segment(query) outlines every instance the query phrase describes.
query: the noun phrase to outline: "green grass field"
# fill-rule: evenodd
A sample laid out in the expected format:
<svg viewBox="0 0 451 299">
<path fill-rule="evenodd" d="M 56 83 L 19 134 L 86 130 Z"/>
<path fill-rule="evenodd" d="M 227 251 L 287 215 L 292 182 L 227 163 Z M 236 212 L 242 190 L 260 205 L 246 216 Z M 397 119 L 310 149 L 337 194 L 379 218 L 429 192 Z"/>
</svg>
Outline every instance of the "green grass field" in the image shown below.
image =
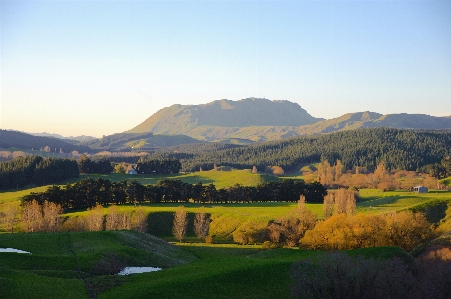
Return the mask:
<svg viewBox="0 0 451 299">
<path fill-rule="evenodd" d="M 232 233 L 237 229 L 261 228 L 267 226 L 269 222 L 286 214 L 297 207 L 295 203 L 255 203 L 247 204 L 205 205 L 206 212 L 211 215 L 212 221 L 210 231 L 216 241 L 221 242 L 228 242 L 233 241 Z M 451 199 L 451 192 L 437 191 L 421 194 L 405 191 L 384 192 L 374 189 L 361 189 L 360 194 L 362 201 L 357 204 L 357 213 L 376 214 L 407 209 L 425 213 L 430 223 L 438 223 L 445 215 L 446 205 Z M 180 174 L 170 176 L 156 175 L 132 175 L 120 174 L 98 175 L 82 175 L 77 180 L 85 177 L 96 178 L 100 177 L 116 181 L 127 179 L 136 179 L 143 184 L 152 184 L 163 179 L 180 179 L 185 182 L 193 184 L 201 180 L 204 184 L 213 183 L 219 188 L 236 184 L 247 185 L 257 185 L 261 182 L 280 179 L 269 175 L 252 174 L 249 170 L 233 171 L 205 171 L 182 175 Z M 173 215 L 176 209 L 180 204 L 143 204 L 144 208 L 149 214 L 149 233 L 170 239 Z M 17 201 L 23 196 L 32 192 L 44 191 L 47 187 L 43 186 L 35 188 L 0 193 L 0 210 L 3 203 Z M 182 203 L 187 209 L 191 223 L 200 206 L 195 204 Z M 311 210 L 318 218 L 322 218 L 322 204 L 307 204 L 307 208 Z M 68 217 L 84 217 L 85 211 L 72 211 L 64 215 Z M 131 205 L 125 205 L 118 208 L 122 211 L 136 209 Z M 194 232 L 188 231 L 188 237 L 194 236 Z M 105 207 L 105 214 L 109 209 Z"/>
<path fill-rule="evenodd" d="M 262 250 L 256 246 L 186 244 L 175 246 L 147 235 L 128 231 L 64 233 L 0 234 L 0 247 L 11 247 L 29 251 L 33 254 L 0 253 L 0 294 L 5 298 L 89 298 L 88 289 L 100 298 L 290 298 L 289 292 L 291 281 L 288 273 L 292 262 L 321 253 L 296 249 L 281 249 Z M 144 266 L 163 267 L 163 271 L 125 276 L 95 274 L 96 265 L 115 267 L 111 255 L 127 266 Z M 409 256 L 406 252 L 398 248 L 373 248 L 351 251 L 351 255 L 362 255 L 384 258 L 395 256 Z"/>
<path fill-rule="evenodd" d="M 108 179 L 117 182 L 124 180 L 135 180 L 144 185 L 157 183 L 159 180 L 172 179 L 179 179 L 186 183 L 195 184 L 200 181 L 203 184 L 208 184 L 213 183 L 218 189 L 239 184 L 243 186 L 256 186 L 259 184 L 264 182 L 282 180 L 274 176 L 265 174 L 254 174 L 249 170 L 235 170 L 231 171 L 205 171 L 186 174 L 158 175 L 151 175 L 147 174 L 139 175 L 117 174 L 94 174 L 82 175 L 78 178 L 67 181 L 73 183 L 84 178 L 91 178 L 95 179 L 99 178 Z"/>
</svg>

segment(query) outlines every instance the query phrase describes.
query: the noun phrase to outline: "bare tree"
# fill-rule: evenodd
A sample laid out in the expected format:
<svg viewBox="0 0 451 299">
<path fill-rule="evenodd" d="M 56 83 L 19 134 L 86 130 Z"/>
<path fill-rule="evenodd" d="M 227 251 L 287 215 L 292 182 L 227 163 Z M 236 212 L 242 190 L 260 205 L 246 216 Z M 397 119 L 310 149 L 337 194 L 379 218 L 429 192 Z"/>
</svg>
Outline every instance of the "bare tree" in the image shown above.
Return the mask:
<svg viewBox="0 0 451 299">
<path fill-rule="evenodd" d="M 111 205 L 108 210 L 108 214 L 106 215 L 105 228 L 107 230 L 116 230 L 120 229 L 121 221 L 117 206 L 115 205 Z"/>
<path fill-rule="evenodd" d="M 199 211 L 199 213 L 196 213 L 194 221 L 194 230 L 197 237 L 202 240 L 205 239 L 209 232 L 210 220 L 209 216 L 205 212 L 205 208 L 201 207 Z"/>
<path fill-rule="evenodd" d="M 253 174 L 257 174 L 258 172 L 257 167 L 255 166 L 253 166 L 252 171 Z"/>
<path fill-rule="evenodd" d="M 86 227 L 88 231 L 99 231 L 103 230 L 104 218 L 103 211 L 103 207 L 98 204 L 94 207 L 89 209 L 88 210 L 86 214 Z"/>
<path fill-rule="evenodd" d="M 33 201 L 25 203 L 22 208 L 21 222 L 22 224 L 22 230 L 26 232 L 37 232 L 42 231 L 42 225 L 43 221 L 42 212 L 42 208 L 35 199 Z"/>
<path fill-rule="evenodd" d="M 173 227 L 172 231 L 175 238 L 177 239 L 181 242 L 185 236 L 187 231 L 187 221 L 188 223 L 187 217 L 187 213 L 185 210 L 184 206 L 179 206 L 174 214 Z"/>
<path fill-rule="evenodd" d="M 346 195 L 346 190 L 341 188 L 335 192 L 335 202 L 338 215 L 339 214 L 346 213 L 346 205 L 347 199 Z"/>
<path fill-rule="evenodd" d="M 45 201 L 42 207 L 43 215 L 43 229 L 46 231 L 50 232 L 54 232 L 59 229 L 60 221 L 60 214 L 61 216 L 63 210 L 61 206 L 51 202 Z"/>
<path fill-rule="evenodd" d="M 20 209 L 20 205 L 19 202 L 8 202 L 3 205 L 3 223 L 5 223 L 7 230 L 10 230 L 12 234 L 14 231 L 14 227 L 18 218 L 19 213 Z"/>
<path fill-rule="evenodd" d="M 144 208 L 140 206 L 134 212 L 132 218 L 132 229 L 138 231 L 143 232 L 147 232 L 148 223 L 147 220 L 147 216 L 148 216 Z"/>
<path fill-rule="evenodd" d="M 323 211 L 323 215 L 324 219 L 327 219 L 333 215 L 334 205 L 334 193 L 330 193 L 330 191 L 325 197 L 324 195 Z"/>
</svg>

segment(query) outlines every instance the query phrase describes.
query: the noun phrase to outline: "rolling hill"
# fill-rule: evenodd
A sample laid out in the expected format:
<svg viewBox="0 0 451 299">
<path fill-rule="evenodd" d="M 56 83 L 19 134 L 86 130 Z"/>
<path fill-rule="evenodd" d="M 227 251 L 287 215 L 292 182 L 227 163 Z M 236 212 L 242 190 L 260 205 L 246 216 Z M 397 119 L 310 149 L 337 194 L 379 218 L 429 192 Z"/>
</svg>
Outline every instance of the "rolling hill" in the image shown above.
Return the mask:
<svg viewBox="0 0 451 299">
<path fill-rule="evenodd" d="M 69 143 L 57 138 L 36 136 L 16 131 L 0 130 L 0 148 L 6 149 L 10 148 L 31 149 L 38 150 L 47 146 L 49 146 L 52 151 L 57 151 L 61 150 L 66 153 L 70 152 L 74 150 L 81 152 L 91 152 L 91 149 L 89 147 L 81 145 L 76 145 Z"/>
<path fill-rule="evenodd" d="M 297 136 L 321 134 L 354 129 L 384 127 L 402 129 L 423 129 L 430 130 L 451 129 L 451 117 L 438 117 L 421 114 L 391 114 L 385 115 L 373 112 L 363 112 L 349 113 L 336 118 L 326 120 L 313 117 L 298 104 L 287 101 L 271 101 L 267 99 L 255 98 L 247 98 L 239 101 L 220 100 L 200 105 L 174 105 L 162 109 L 151 116 L 143 122 L 125 133 L 137 133 L 152 132 L 156 134 L 183 134 L 199 140 L 219 142 L 230 142 L 242 144 L 275 140 Z"/>
</svg>

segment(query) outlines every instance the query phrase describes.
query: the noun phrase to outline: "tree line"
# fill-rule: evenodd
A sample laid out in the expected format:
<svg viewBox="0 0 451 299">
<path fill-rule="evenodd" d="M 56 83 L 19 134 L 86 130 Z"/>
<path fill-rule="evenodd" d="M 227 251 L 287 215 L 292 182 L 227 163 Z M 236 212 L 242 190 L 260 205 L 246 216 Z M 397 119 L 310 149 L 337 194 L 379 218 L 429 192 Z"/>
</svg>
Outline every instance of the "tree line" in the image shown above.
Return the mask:
<svg viewBox="0 0 451 299">
<path fill-rule="evenodd" d="M 76 160 L 47 157 L 49 158 L 44 158 L 40 156 L 29 156 L 27 157 L 19 157 L 11 161 L 0 163 L 0 190 L 5 190 L 24 187 L 28 185 L 40 185 L 57 183 L 70 178 L 79 177 L 79 169 Z"/>
<path fill-rule="evenodd" d="M 204 185 L 200 182 L 194 185 L 177 180 L 160 180 L 154 185 L 142 185 L 137 180 L 114 182 L 100 178 L 96 180 L 89 178 L 62 187 L 54 185 L 48 187 L 45 192 L 32 193 L 23 197 L 23 202 L 30 202 L 34 200 L 42 205 L 45 201 L 61 205 L 65 209 L 84 209 L 93 207 L 97 205 L 157 203 L 180 203 L 192 201 L 196 203 L 236 203 L 259 202 L 296 202 L 302 193 L 308 202 L 322 202 L 326 191 L 325 187 L 317 182 L 308 184 L 301 180 L 285 180 L 281 182 L 266 182 L 254 187 L 237 185 L 222 189 L 216 189 L 215 184 Z"/>
<path fill-rule="evenodd" d="M 286 170 L 292 170 L 302 163 L 314 163 L 327 160 L 332 161 L 341 160 L 345 169 L 351 169 L 356 166 L 367 168 L 369 171 L 373 171 L 379 163 L 384 162 L 388 170 L 401 170 L 428 171 L 429 166 L 440 162 L 445 157 L 451 155 L 451 135 L 449 131 L 419 131 L 382 128 L 372 128 L 338 132 L 318 136 L 298 137 L 269 142 L 259 143 L 248 146 L 232 146 L 217 144 L 193 144 L 163 149 L 151 155 L 151 159 L 178 158 L 182 165 L 182 171 L 197 171 L 201 166 L 203 170 L 212 169 L 214 164 L 231 166 L 238 168 L 251 168 L 255 165 L 260 170 L 270 166 L 277 165 Z"/>
</svg>

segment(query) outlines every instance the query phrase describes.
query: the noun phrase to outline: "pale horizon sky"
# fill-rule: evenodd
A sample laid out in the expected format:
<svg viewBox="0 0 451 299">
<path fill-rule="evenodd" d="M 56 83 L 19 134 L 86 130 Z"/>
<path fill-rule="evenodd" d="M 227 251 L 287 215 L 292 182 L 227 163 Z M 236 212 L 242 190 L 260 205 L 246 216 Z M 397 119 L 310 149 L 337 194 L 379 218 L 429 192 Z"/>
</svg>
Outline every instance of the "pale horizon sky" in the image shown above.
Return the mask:
<svg viewBox="0 0 451 299">
<path fill-rule="evenodd" d="M 372 111 L 384 114 L 399 113 L 417 113 L 441 116 L 451 116 L 451 1 L 175 1 L 40 1 L 0 0 L 0 64 L 0 128 L 22 131 L 56 133 L 65 136 L 89 135 L 99 137 L 131 129 L 162 108 L 175 104 L 202 104 L 221 99 L 238 100 L 250 97 L 296 102 L 313 116 L 330 119 L 352 112 Z"/>
</svg>

